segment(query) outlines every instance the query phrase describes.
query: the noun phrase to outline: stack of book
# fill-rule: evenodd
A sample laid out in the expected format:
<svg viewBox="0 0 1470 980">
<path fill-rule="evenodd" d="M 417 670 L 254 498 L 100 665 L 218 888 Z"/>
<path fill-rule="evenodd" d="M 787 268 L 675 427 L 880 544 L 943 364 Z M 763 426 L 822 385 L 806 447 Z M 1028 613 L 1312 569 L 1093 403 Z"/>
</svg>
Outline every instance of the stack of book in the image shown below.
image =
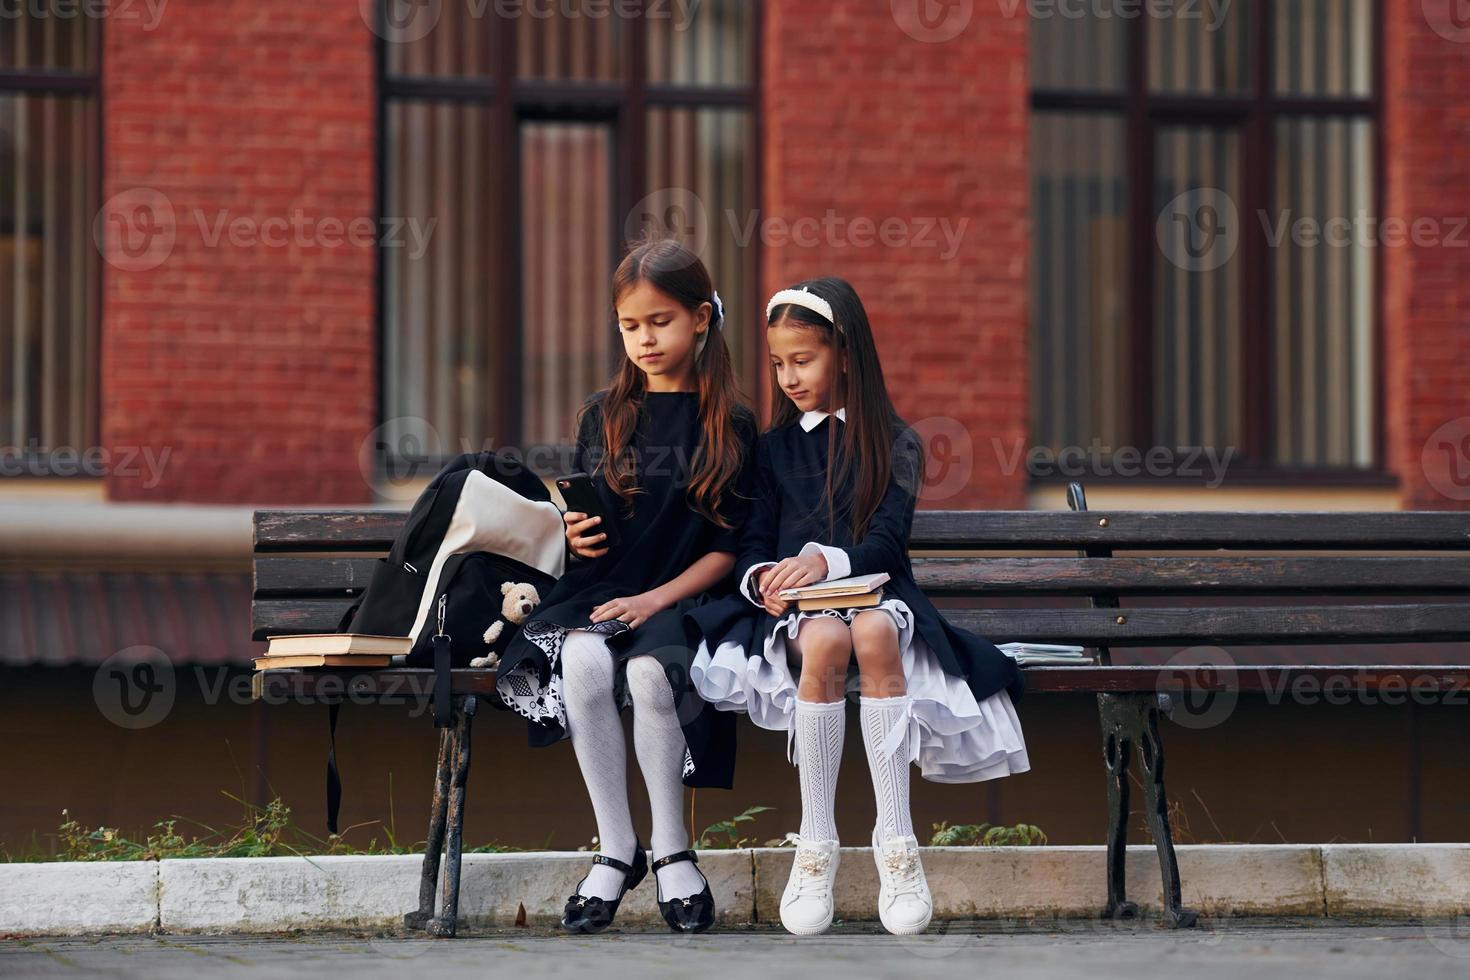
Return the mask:
<svg viewBox="0 0 1470 980">
<path fill-rule="evenodd" d="M 785 590 L 778 593 L 778 598 L 797 601 L 799 610 L 808 611 L 827 609 L 859 608 L 877 606 L 882 598 L 882 585 L 890 579 L 888 573 L 877 573 L 870 575 L 848 577 Z"/>
<path fill-rule="evenodd" d="M 253 660 L 255 669 L 299 667 L 336 667 L 369 668 L 391 666 L 393 656 L 408 654 L 412 646 L 412 638 L 348 633 L 334 634 L 312 634 L 272 636 L 266 654 Z"/>
</svg>

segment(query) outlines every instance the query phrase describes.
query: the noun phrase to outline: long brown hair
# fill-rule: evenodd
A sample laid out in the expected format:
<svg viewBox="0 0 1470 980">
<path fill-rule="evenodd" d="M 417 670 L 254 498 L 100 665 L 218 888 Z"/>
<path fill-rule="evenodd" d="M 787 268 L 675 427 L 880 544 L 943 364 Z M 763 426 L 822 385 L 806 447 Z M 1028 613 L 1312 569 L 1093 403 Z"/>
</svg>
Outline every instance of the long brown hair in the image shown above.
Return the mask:
<svg viewBox="0 0 1470 980">
<path fill-rule="evenodd" d="M 614 315 L 619 298 L 640 282 L 647 282 L 692 313 L 708 302 L 712 307 L 705 346 L 695 357 L 702 436 L 692 461 L 688 496 L 691 507 L 723 529 L 732 526 L 717 510 L 722 491 L 735 480 L 742 464 L 742 444 L 734 428 L 735 411 L 741 402 L 727 345 L 724 340 L 720 313 L 713 303 L 714 289 L 708 270 L 698 256 L 674 239 L 644 241 L 633 246 L 616 269 L 612 283 Z M 631 442 L 646 389 L 645 375 L 631 360 L 624 358 L 602 400 L 603 421 L 604 477 L 610 488 L 630 507 L 639 490 Z"/>
<path fill-rule="evenodd" d="M 835 324 L 807 307 L 783 303 L 771 309 L 767 327 L 786 325 L 817 332 L 834 353 L 829 389 L 830 406 L 845 408 L 845 425 L 828 425 L 828 463 L 824 501 L 828 509 L 829 527 L 840 505 L 850 505 L 852 538 L 861 540 L 894 475 L 895 434 L 903 425 L 890 400 L 867 314 L 855 289 L 842 278 L 828 277 L 799 282 L 790 288 L 808 290 L 828 302 L 834 314 Z M 772 366 L 772 428 L 796 422 L 801 413 L 781 389 Z M 851 497 L 838 500 L 833 488 L 847 486 L 851 478 Z M 838 430 L 842 431 L 842 446 L 838 452 Z M 902 479 L 909 481 L 913 477 L 905 472 Z"/>
</svg>

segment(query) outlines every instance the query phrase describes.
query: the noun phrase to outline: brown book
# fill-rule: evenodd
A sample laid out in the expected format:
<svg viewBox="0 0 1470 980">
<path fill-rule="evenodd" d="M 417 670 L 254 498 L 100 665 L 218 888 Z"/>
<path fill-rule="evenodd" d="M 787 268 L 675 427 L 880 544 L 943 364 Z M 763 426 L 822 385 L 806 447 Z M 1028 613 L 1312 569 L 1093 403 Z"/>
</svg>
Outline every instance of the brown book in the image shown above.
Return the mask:
<svg viewBox="0 0 1470 980">
<path fill-rule="evenodd" d="M 798 600 L 798 608 L 802 611 L 813 611 L 825 609 L 838 609 L 871 607 L 876 606 L 882 601 L 882 591 L 857 595 L 803 598 Z"/>
<path fill-rule="evenodd" d="M 387 667 L 391 665 L 392 657 L 383 655 L 346 654 L 302 654 L 298 655 L 282 655 L 259 657 L 253 659 L 255 670 L 285 668 L 312 667 L 335 667 L 370 668 Z"/>
<path fill-rule="evenodd" d="M 270 637 L 266 657 L 305 655 L 369 655 L 386 656 L 407 654 L 412 649 L 413 641 L 411 637 L 402 637 L 346 633 L 283 635 Z"/>
</svg>

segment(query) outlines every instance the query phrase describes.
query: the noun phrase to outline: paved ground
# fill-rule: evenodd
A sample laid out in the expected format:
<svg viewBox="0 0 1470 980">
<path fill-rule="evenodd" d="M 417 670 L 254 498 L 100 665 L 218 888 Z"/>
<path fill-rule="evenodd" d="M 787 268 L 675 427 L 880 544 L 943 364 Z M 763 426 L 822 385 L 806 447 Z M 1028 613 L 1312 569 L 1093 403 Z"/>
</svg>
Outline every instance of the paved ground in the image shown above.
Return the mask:
<svg viewBox="0 0 1470 980">
<path fill-rule="evenodd" d="M 614 933 L 579 939 L 526 931 L 472 935 L 449 941 L 339 934 L 292 936 L 178 936 L 8 940 L 0 942 L 0 978 L 104 976 L 166 980 L 223 976 L 305 978 L 327 974 L 361 980 L 379 977 L 420 980 L 454 977 L 574 977 L 601 980 L 666 977 L 849 980 L 872 977 L 1036 978 L 1137 979 L 1163 975 L 1191 980 L 1289 978 L 1463 978 L 1470 974 L 1470 922 L 1347 924 L 1341 922 L 1251 919 L 1177 932 L 1150 924 L 973 922 L 967 928 L 902 940 L 861 927 L 842 927 L 806 941 L 768 930 L 729 931 L 679 938 L 665 933 Z"/>
</svg>

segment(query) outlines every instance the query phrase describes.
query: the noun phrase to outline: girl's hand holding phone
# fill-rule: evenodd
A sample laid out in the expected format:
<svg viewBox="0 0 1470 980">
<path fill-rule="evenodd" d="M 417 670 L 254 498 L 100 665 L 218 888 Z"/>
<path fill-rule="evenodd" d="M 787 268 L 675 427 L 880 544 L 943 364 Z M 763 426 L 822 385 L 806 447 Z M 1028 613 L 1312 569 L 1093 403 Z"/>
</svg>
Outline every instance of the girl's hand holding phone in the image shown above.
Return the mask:
<svg viewBox="0 0 1470 980">
<path fill-rule="evenodd" d="M 566 536 L 572 551 L 579 557 L 586 559 L 598 558 L 606 554 L 608 549 L 605 543 L 607 537 L 606 533 L 593 533 L 603 518 L 599 516 L 589 518 L 584 512 L 568 511 L 563 516 L 566 527 Z"/>
</svg>

